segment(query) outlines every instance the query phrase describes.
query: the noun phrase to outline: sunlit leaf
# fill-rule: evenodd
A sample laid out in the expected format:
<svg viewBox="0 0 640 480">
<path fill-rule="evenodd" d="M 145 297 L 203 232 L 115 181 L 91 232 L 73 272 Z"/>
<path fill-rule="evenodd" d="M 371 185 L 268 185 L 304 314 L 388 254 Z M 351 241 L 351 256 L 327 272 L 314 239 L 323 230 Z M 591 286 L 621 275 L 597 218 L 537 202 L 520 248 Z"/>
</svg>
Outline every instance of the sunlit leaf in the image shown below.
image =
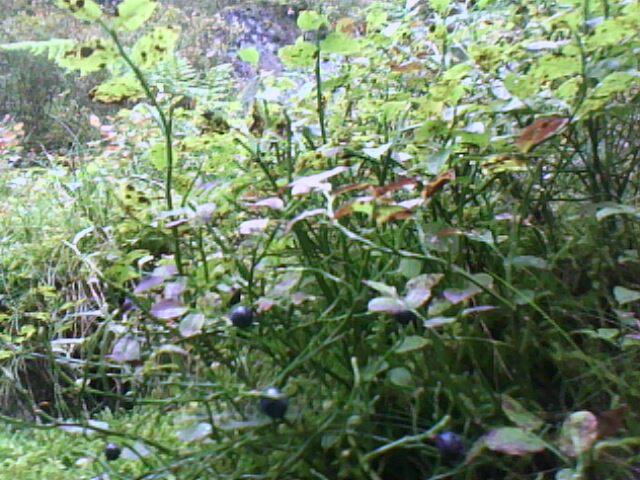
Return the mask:
<svg viewBox="0 0 640 480">
<path fill-rule="evenodd" d="M 238 57 L 243 61 L 255 66 L 259 64 L 260 60 L 260 54 L 257 49 L 253 47 L 248 47 L 250 48 L 245 48 L 238 51 Z"/>
<path fill-rule="evenodd" d="M 300 12 L 297 20 L 297 24 L 299 28 L 303 31 L 312 31 L 317 30 L 321 27 L 327 24 L 327 20 L 325 16 L 314 11 L 308 10 Z"/>
<path fill-rule="evenodd" d="M 94 21 L 101 17 L 102 12 L 99 5 L 92 0 L 57 0 L 56 5 L 61 8 L 68 10 L 78 19 L 86 21 Z"/>
<path fill-rule="evenodd" d="M 123 0 L 117 7 L 118 14 L 114 23 L 117 28 L 121 28 L 130 31 L 138 30 L 152 15 L 157 5 L 157 2 L 152 0 Z"/>
<path fill-rule="evenodd" d="M 315 56 L 317 54 L 317 50 L 316 46 L 309 42 L 305 41 L 300 37 L 295 44 L 286 46 L 280 49 L 278 55 L 284 64 L 290 67 L 307 67 L 314 64 Z"/>
</svg>

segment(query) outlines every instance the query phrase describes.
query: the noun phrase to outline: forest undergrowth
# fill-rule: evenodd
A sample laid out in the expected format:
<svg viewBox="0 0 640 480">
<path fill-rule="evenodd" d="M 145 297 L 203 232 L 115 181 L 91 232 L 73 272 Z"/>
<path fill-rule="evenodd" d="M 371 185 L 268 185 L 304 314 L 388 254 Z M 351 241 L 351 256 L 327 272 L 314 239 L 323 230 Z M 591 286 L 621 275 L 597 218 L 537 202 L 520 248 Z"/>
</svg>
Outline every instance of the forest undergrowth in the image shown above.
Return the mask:
<svg viewBox="0 0 640 480">
<path fill-rule="evenodd" d="M 639 254 L 640 122 L 640 4 L 625 0 L 475 1 L 381 1 L 346 10 L 321 2 L 294 9 L 299 39 L 277 52 L 282 71 L 261 69 L 261 49 L 247 43 L 235 53 L 251 75 L 239 81 L 230 65 L 197 66 L 180 52 L 200 32 L 177 29 L 174 13 L 152 0 L 126 0 L 104 7 L 91 0 L 57 0 L 74 25 L 74 38 L 5 43 L 0 50 L 45 56 L 61 68 L 94 80 L 90 100 L 112 106 L 90 114 L 85 126 L 96 138 L 70 151 L 44 151 L 36 167 L 15 168 L 15 159 L 23 155 L 24 125 L 8 116 L 0 126 L 0 341 L 1 478 L 154 479 L 524 479 L 587 480 L 640 478 L 640 373 L 640 259 Z"/>
</svg>

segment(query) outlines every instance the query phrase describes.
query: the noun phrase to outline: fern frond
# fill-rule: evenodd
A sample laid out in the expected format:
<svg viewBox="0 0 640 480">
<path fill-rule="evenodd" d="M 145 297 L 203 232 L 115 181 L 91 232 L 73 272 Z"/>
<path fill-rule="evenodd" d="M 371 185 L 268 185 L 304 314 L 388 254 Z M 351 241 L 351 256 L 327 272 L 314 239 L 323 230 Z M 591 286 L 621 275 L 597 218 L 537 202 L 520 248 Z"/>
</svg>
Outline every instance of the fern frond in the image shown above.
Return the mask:
<svg viewBox="0 0 640 480">
<path fill-rule="evenodd" d="M 70 48 L 76 43 L 72 40 L 66 39 L 52 39 L 44 41 L 27 41 L 4 44 L 0 44 L 0 50 L 7 51 L 25 51 L 35 55 L 46 55 L 49 60 L 55 60 L 59 58 Z"/>
</svg>

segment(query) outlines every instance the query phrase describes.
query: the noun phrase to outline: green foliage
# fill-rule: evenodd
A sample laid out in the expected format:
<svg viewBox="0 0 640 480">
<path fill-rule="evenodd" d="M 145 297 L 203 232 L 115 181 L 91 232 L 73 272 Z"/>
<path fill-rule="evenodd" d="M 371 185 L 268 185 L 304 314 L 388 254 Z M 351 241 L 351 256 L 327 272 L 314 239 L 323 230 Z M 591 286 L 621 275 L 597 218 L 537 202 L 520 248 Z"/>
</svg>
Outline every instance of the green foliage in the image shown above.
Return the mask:
<svg viewBox="0 0 640 480">
<path fill-rule="evenodd" d="M 92 159 L 71 181 L 44 171 L 30 205 L 15 198 L 3 216 L 8 237 L 3 243 L 5 320 L 1 361 L 26 412 L 52 427 L 59 417 L 89 419 L 101 406 L 146 405 L 151 416 L 161 407 L 189 417 L 172 438 L 165 435 L 137 474 L 165 478 L 506 478 L 629 478 L 638 458 L 637 390 L 639 258 L 637 207 L 639 161 L 637 36 L 613 33 L 616 26 L 637 26 L 637 8 L 631 4 L 548 4 L 495 1 L 467 7 L 450 2 L 376 2 L 355 18 L 338 21 L 308 9 L 297 17 L 303 35 L 279 54 L 291 72 L 261 76 L 235 89 L 223 69 L 201 76 L 175 54 L 177 31 L 163 27 L 146 31 L 131 42 L 100 16 L 110 77 L 93 95 L 106 101 L 140 100 L 111 119 L 91 119 L 104 138 L 92 151 Z M 446 430 L 462 434 L 470 448 L 465 459 L 454 465 L 436 436 Z M 281 389 L 289 405 L 283 422 L 265 415 L 266 388 Z M 77 45 L 69 56 L 69 67 L 90 69 L 98 64 Z M 132 26 L 149 13 L 149 2 L 127 2 Z M 37 364 L 45 374 L 48 398 L 32 387 Z M 228 312 L 238 303 L 251 321 L 234 326 Z M 92 16 L 91 9 L 67 4 L 76 15 Z M 16 191 L 10 177 L 3 189 Z M 239 54 L 255 62 L 254 51 Z M 196 106 L 184 109 L 186 96 Z"/>
</svg>

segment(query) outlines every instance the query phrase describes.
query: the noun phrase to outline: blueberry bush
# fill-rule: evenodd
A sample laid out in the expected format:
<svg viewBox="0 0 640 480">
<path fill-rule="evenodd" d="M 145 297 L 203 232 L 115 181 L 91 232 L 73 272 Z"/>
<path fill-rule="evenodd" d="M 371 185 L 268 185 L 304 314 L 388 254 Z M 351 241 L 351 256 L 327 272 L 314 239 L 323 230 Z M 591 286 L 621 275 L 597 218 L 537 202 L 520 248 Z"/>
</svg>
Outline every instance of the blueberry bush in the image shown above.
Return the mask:
<svg viewBox="0 0 640 480">
<path fill-rule="evenodd" d="M 83 146 L 82 155 L 60 154 L 46 168 L 5 170 L 0 187 L 8 200 L 0 208 L 0 299 L 3 418 L 12 436 L 32 427 L 56 438 L 92 434 L 91 453 L 55 468 L 73 468 L 77 478 L 445 479 L 630 479 L 640 473 L 637 360 L 640 353 L 639 165 L 640 74 L 638 68 L 640 9 L 637 2 L 578 0 L 521 1 L 383 0 L 344 11 L 319 2 L 294 11 L 298 38 L 278 51 L 279 69 L 264 68 L 260 45 L 245 44 L 235 53 L 250 74 L 238 82 L 229 64 L 198 65 L 181 51 L 183 32 L 154 0 L 124 0 L 107 9 L 90 0 L 58 0 L 61 10 L 87 24 L 87 34 L 78 38 L 6 43 L 1 49 L 46 55 L 64 69 L 101 78 L 89 94 L 92 100 L 120 107 L 112 116 L 93 112 L 86 121 L 97 139 Z M 7 148 L 15 148 L 16 128 L 8 127 Z"/>
</svg>

